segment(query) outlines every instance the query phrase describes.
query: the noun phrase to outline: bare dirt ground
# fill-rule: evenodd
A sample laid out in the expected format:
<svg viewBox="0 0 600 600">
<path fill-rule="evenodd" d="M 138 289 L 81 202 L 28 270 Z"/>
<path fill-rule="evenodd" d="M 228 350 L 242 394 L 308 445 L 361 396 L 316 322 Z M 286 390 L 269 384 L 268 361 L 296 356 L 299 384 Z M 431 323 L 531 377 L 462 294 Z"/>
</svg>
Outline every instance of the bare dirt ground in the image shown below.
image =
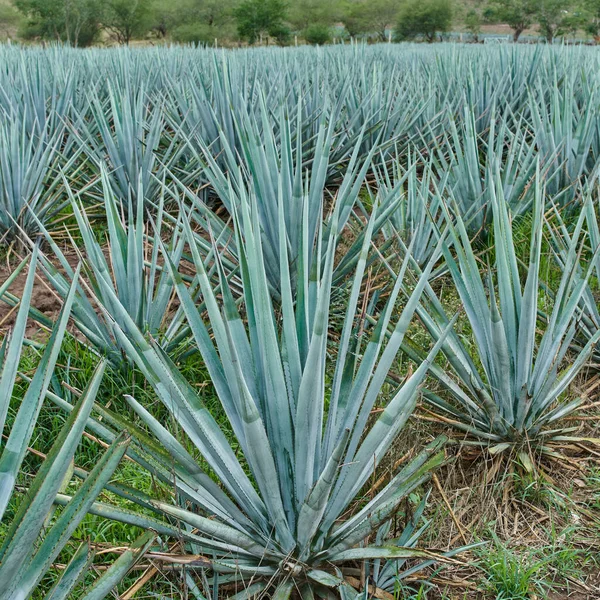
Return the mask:
<svg viewBox="0 0 600 600">
<path fill-rule="evenodd" d="M 31 306 L 53 321 L 61 310 L 62 302 L 44 277 L 41 271 L 38 267 L 32 295 Z M 3 299 L 0 299 L 0 338 L 13 326 L 19 308 L 12 306 Z M 10 287 L 8 291 L 20 299 L 23 293 L 28 272 L 27 266 L 17 277 Z M 21 261 L 4 258 L 0 263 L 0 286 L 4 283 L 13 271 L 15 267 Z M 25 336 L 31 339 L 45 337 L 44 328 L 30 318 Z M 74 267 L 78 264 L 78 256 L 72 252 L 66 255 L 70 265 Z"/>
</svg>

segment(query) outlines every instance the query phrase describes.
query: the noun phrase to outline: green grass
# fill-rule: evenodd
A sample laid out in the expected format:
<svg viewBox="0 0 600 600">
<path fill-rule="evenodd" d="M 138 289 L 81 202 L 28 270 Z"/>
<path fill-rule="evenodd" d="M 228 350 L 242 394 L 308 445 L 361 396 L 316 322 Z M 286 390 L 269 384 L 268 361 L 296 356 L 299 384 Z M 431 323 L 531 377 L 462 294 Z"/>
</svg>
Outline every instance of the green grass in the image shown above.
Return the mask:
<svg viewBox="0 0 600 600">
<path fill-rule="evenodd" d="M 497 600 L 530 600 L 536 592 L 540 592 L 540 578 L 544 565 L 534 557 L 533 553 L 518 554 L 505 546 L 496 539 L 495 546 L 481 555 L 481 564 L 485 577 L 484 589 L 495 596 Z"/>
</svg>

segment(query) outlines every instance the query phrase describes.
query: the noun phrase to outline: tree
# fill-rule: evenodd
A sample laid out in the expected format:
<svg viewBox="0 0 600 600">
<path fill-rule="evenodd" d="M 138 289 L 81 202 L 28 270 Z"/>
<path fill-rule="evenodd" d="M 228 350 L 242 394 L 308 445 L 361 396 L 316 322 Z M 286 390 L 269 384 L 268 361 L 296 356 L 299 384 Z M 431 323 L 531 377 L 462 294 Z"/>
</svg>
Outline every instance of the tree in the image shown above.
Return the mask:
<svg viewBox="0 0 600 600">
<path fill-rule="evenodd" d="M 286 15 L 286 6 L 282 0 L 244 0 L 234 12 L 237 21 L 238 31 L 241 38 L 246 39 L 251 45 L 265 36 L 281 37 L 281 33 L 285 30 L 284 23 Z"/>
<path fill-rule="evenodd" d="M 222 26 L 227 23 L 231 22 L 233 13 L 234 5 L 232 0 L 183 0 L 181 16 L 183 22 L 190 22 L 195 21 L 200 22 L 212 28 Z"/>
<path fill-rule="evenodd" d="M 581 16 L 582 26 L 585 30 L 593 36 L 596 41 L 600 41 L 600 0 L 583 0 L 582 7 L 583 11 Z"/>
<path fill-rule="evenodd" d="M 133 38 L 141 36 L 149 31 L 151 24 L 150 0 L 106 0 L 104 3 L 103 24 L 108 31 L 114 36 L 118 43 L 128 45 Z"/>
<path fill-rule="evenodd" d="M 101 0 L 15 0 L 15 7 L 27 17 L 27 25 L 24 33 L 26 37 L 40 37 L 44 39 L 54 39 L 75 46 L 86 46 L 93 42 L 100 30 Z"/>
<path fill-rule="evenodd" d="M 396 21 L 398 11 L 398 4 L 396 0 L 350 0 L 344 5 L 341 19 L 350 36 L 355 37 L 361 35 L 375 33 L 380 41 L 386 41 L 388 28 Z"/>
<path fill-rule="evenodd" d="M 151 29 L 155 32 L 158 37 L 165 38 L 171 31 L 174 27 L 178 25 L 183 18 L 183 5 L 182 0 L 165 2 L 165 0 L 153 0 L 150 9 Z"/>
<path fill-rule="evenodd" d="M 365 17 L 364 2 L 357 0 L 349 0 L 343 4 L 341 20 L 350 37 L 358 37 L 369 32 L 370 27 L 368 21 Z"/>
<path fill-rule="evenodd" d="M 490 17 L 497 21 L 507 24 L 513 31 L 513 41 L 517 42 L 521 34 L 534 23 L 538 10 L 538 0 L 492 0 L 491 11 Z"/>
<path fill-rule="evenodd" d="M 481 18 L 479 14 L 476 10 L 472 9 L 467 12 L 465 19 L 465 26 L 467 30 L 473 37 L 473 39 L 476 43 L 479 42 L 479 35 L 481 31 Z"/>
<path fill-rule="evenodd" d="M 171 30 L 174 41 L 212 44 L 215 39 L 232 38 L 235 33 L 235 25 L 233 17 L 233 0 L 180 0 L 171 14 L 171 19 L 168 26 Z M 160 5 L 164 6 L 164 0 L 156 0 Z"/>
<path fill-rule="evenodd" d="M 0 4 L 0 33 L 6 38 L 10 39 L 12 35 L 18 28 L 21 22 L 22 17 L 18 10 L 13 6 L 9 4 Z"/>
<path fill-rule="evenodd" d="M 365 27 L 365 20 L 363 17 L 363 2 L 355 0 L 349 0 L 342 5 L 342 13 L 341 20 L 350 37 L 357 37 L 365 33 L 368 33 L 368 26 Z"/>
<path fill-rule="evenodd" d="M 196 21 L 194 21 L 187 23 L 183 23 L 173 28 L 172 33 L 172 37 L 173 41 L 182 43 L 191 44 L 210 45 L 214 43 L 215 37 L 211 28 L 204 24 Z"/>
<path fill-rule="evenodd" d="M 341 19 L 342 9 L 338 0 L 297 0 L 290 5 L 289 14 L 287 18 L 292 27 L 298 30 L 305 30 L 310 27 L 315 26 L 330 26 Z"/>
<path fill-rule="evenodd" d="M 577 14 L 573 13 L 571 9 L 571 3 L 567 0 L 539 0 L 538 10 L 537 12 L 540 29 L 548 42 L 551 44 L 556 36 L 563 35 L 569 31 L 578 29 L 581 22 Z"/>
<path fill-rule="evenodd" d="M 442 33 L 448 31 L 452 23 L 452 6 L 450 0 L 406 0 L 400 7 L 398 14 L 398 20 L 395 32 L 395 37 L 397 41 L 402 41 L 415 38 L 421 34 L 429 43 L 433 42 L 437 33 Z"/>
</svg>

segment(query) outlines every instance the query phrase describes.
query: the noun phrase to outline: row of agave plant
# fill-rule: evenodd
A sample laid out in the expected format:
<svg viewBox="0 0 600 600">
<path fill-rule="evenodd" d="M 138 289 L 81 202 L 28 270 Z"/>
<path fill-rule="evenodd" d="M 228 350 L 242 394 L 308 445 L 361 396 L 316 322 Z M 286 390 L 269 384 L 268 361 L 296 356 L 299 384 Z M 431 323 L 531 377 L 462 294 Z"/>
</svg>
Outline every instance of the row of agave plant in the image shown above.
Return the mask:
<svg viewBox="0 0 600 600">
<path fill-rule="evenodd" d="M 419 136 L 386 132 L 390 114 L 374 128 L 382 106 L 358 99 L 356 121 L 349 128 L 351 88 L 331 110 L 323 96 L 290 99 L 291 106 L 274 109 L 256 82 L 251 83 L 254 106 L 199 102 L 195 125 L 154 115 L 141 95 L 121 121 L 113 117 L 127 101 L 128 64 L 134 81 L 144 73 L 142 53 L 110 52 L 116 87 L 103 102 L 97 85 L 88 102 L 95 121 L 63 114 L 58 152 L 58 173 L 39 185 L 54 198 L 46 205 L 27 201 L 6 227 L 29 253 L 0 288 L 1 298 L 19 309 L 12 335 L 1 347 L 0 425 L 9 432 L 0 456 L 0 512 L 7 527 L 0 546 L 0 598 L 21 599 L 41 591 L 46 598 L 69 598 L 94 561 L 92 546 L 84 542 L 48 590 L 43 579 L 87 512 L 147 530 L 80 596 L 103 599 L 137 561 L 176 540 L 184 550 L 175 561 L 192 597 L 357 598 L 386 597 L 433 563 L 454 563 L 458 548 L 444 553 L 415 548 L 426 526 L 423 500 L 402 532 L 390 527 L 401 503 L 446 461 L 444 435 L 421 446 L 375 493 L 364 493 L 403 433 L 421 395 L 441 421 L 493 453 L 514 451 L 527 466 L 539 455 L 557 456 L 556 444 L 578 434 L 560 421 L 583 404 L 570 386 L 594 354 L 600 335 L 600 317 L 590 281 L 600 268 L 598 211 L 593 200 L 595 117 L 579 112 L 583 86 L 567 97 L 574 82 L 562 61 L 578 57 L 574 50 L 524 50 L 526 69 L 513 50 L 493 49 L 471 68 L 493 59 L 514 71 L 505 85 L 506 102 L 469 89 L 468 108 L 435 116 L 424 106 L 411 116 Z M 45 400 L 68 414 L 68 420 L 16 509 L 11 509 L 22 464 Z M 99 365 L 77 402 L 53 377 L 64 336 L 83 338 Z M 162 405 L 161 409 L 127 395 L 134 420 L 97 398 L 104 370 L 139 371 Z M 14 417 L 8 421 L 28 315 L 53 331 Z M 124 456 L 172 491 L 172 502 L 109 481 Z M 227 424 L 216 418 L 179 366 L 184 354 L 204 364 Z M 36 273 L 41 272 L 65 304 L 55 323 L 29 306 Z M 460 67 L 448 73 L 440 56 L 412 48 L 407 54 L 450 96 Z M 91 472 L 73 466 L 74 453 L 85 429 L 107 449 Z M 261 51 L 238 55 L 257 71 L 264 56 L 275 56 L 273 77 L 291 88 L 288 57 Z M 66 230 L 82 262 L 75 270 L 56 238 L 57 223 L 42 206 L 73 222 Z M 553 115 L 541 117 L 535 94 L 539 72 L 553 73 L 556 95 L 543 106 Z M 513 218 L 530 219 L 527 259 L 522 263 L 513 236 Z M 398 52 L 384 47 L 365 51 L 378 79 Z M 330 67 L 350 77 L 344 58 L 357 49 L 333 49 L 318 55 Z M 452 281 L 465 314 L 454 315 L 438 290 L 440 280 Z M 190 64 L 190 56 L 173 50 L 148 54 L 152 65 Z M 233 57 L 212 71 L 232 102 Z M 140 508 L 129 511 L 98 499 L 104 489 Z M 10 284 L 28 267 L 27 283 L 20 299 L 9 293 Z M 399 379 L 396 367 L 402 354 L 417 365 L 410 376 Z M 94 53 L 66 54 L 82 68 L 99 60 Z M 163 71 L 144 82 L 149 89 L 168 85 Z M 543 271 L 548 254 L 559 283 L 544 280 Z M 96 228 L 99 202 L 106 226 L 107 245 Z M 386 273 L 384 286 L 369 284 L 374 268 Z M 72 496 L 64 493 L 73 478 L 80 482 Z M 216 54 L 186 51 L 209 62 Z M 415 342 L 415 326 L 431 340 Z M 295 57 L 300 65 L 309 62 L 303 49 Z M 455 54 L 456 64 L 466 68 L 465 56 Z M 458 318 L 470 334 L 456 332 Z"/>
<path fill-rule="evenodd" d="M 463 48 L 436 46 L 335 47 L 317 51 L 264 49 L 236 52 L 175 48 L 148 50 L 77 51 L 58 47 L 47 50 L 1 47 L 3 69 L 0 73 L 0 239 L 9 244 L 18 236 L 18 226 L 34 236 L 38 226 L 29 209 L 48 227 L 61 221 L 66 205 L 65 180 L 91 203 L 101 200 L 101 171 L 104 166 L 115 195 L 126 204 L 143 194 L 144 201 L 157 204 L 164 180 L 173 191 L 179 182 L 209 201 L 215 179 L 222 185 L 223 173 L 238 171 L 254 174 L 262 186 L 270 179 L 259 172 L 268 168 L 265 159 L 281 161 L 292 173 L 299 168 L 318 170 L 317 155 L 329 155 L 327 169 L 317 175 L 328 186 L 340 186 L 346 164 L 353 158 L 365 163 L 370 155 L 385 172 L 391 172 L 390 163 L 412 151 L 415 163 L 426 162 L 439 191 L 454 194 L 462 216 L 469 214 L 470 231 L 477 231 L 487 218 L 491 188 L 489 175 L 499 168 L 504 196 L 516 213 L 527 211 L 531 203 L 530 185 L 538 160 L 545 175 L 546 190 L 561 207 L 575 200 L 579 179 L 595 180 L 600 156 L 600 128 L 598 120 L 598 58 L 590 48 L 515 47 Z"/>
</svg>

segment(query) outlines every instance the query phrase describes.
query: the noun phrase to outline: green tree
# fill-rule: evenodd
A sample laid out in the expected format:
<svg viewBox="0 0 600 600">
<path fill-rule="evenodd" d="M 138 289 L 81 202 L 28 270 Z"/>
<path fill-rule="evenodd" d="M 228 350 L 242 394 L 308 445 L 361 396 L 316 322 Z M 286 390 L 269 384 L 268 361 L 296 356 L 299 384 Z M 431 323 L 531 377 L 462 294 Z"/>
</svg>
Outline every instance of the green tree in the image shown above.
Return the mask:
<svg viewBox="0 0 600 600">
<path fill-rule="evenodd" d="M 24 33 L 25 37 L 39 37 L 45 39 L 54 39 L 75 46 L 84 46 L 92 44 L 100 30 L 101 6 L 101 0 L 15 0 L 15 6 L 27 19 L 27 23 Z"/>
<path fill-rule="evenodd" d="M 297 0 L 290 5 L 289 12 L 287 19 L 294 29 L 303 30 L 315 25 L 324 26 L 330 26 L 341 19 L 342 12 L 342 8 L 339 0 Z"/>
<path fill-rule="evenodd" d="M 401 4 L 398 14 L 398 19 L 395 31 L 395 37 L 398 42 L 414 38 L 421 35 L 430 43 L 434 41 L 436 34 L 448 31 L 452 23 L 452 6 L 450 0 L 407 0 Z"/>
<path fill-rule="evenodd" d="M 193 20 L 192 22 L 180 24 L 173 28 L 171 35 L 173 41 L 181 43 L 191 44 L 211 45 L 214 43 L 215 37 L 211 28 L 204 24 Z"/>
<path fill-rule="evenodd" d="M 492 0 L 489 13 L 489 18 L 498 22 L 506 23 L 513 31 L 513 41 L 517 42 L 521 34 L 534 23 L 539 9 L 538 0 Z"/>
<path fill-rule="evenodd" d="M 600 38 L 600 0 L 583 0 L 582 5 L 582 27 L 598 41 Z"/>
<path fill-rule="evenodd" d="M 150 29 L 152 25 L 150 0 L 105 0 L 102 21 L 104 26 L 114 37 L 119 44 L 128 45 L 134 37 L 139 37 L 147 33 Z"/>
<path fill-rule="evenodd" d="M 468 32 L 472 35 L 475 42 L 479 42 L 479 35 L 481 32 L 481 26 L 482 22 L 480 14 L 474 9 L 470 9 L 467 13 L 465 17 L 465 26 Z"/>
<path fill-rule="evenodd" d="M 357 37 L 366 33 L 368 33 L 369 27 L 365 25 L 365 22 L 363 10 L 363 3 L 359 0 L 347 0 L 342 6 L 342 13 L 341 20 L 350 37 Z"/>
<path fill-rule="evenodd" d="M 209 27 L 220 27 L 232 21 L 234 6 L 233 0 L 184 0 L 182 5 L 184 21 L 196 21 L 204 23 Z"/>
<path fill-rule="evenodd" d="M 562 35 L 570 31 L 578 29 L 581 24 L 579 16 L 573 9 L 572 3 L 567 0 L 539 0 L 537 15 L 541 32 L 549 43 L 552 43 L 555 37 Z"/>
<path fill-rule="evenodd" d="M 357 0 L 347 0 L 342 6 L 342 13 L 341 20 L 346 30 L 351 37 L 358 37 L 369 32 L 370 27 L 365 18 L 364 7 L 364 2 Z"/>
<path fill-rule="evenodd" d="M 283 34 L 286 30 L 284 23 L 286 16 L 286 4 L 281 0 L 244 0 L 237 8 L 234 12 L 237 22 L 238 32 L 241 38 L 246 39 L 251 45 L 266 36 L 268 41 L 269 36 L 283 40 Z"/>
<path fill-rule="evenodd" d="M 178 0 L 175 5 L 171 5 L 169 12 L 163 0 L 155 0 L 165 13 L 158 11 L 158 15 L 162 15 L 164 33 L 159 32 L 163 37 L 168 31 L 174 41 L 190 43 L 213 44 L 216 39 L 231 39 L 235 37 L 234 0 Z M 158 21 L 155 15 L 154 20 Z"/>
<path fill-rule="evenodd" d="M 178 25 L 183 16 L 183 2 L 180 0 L 165 2 L 165 0 L 153 0 L 150 7 L 151 29 L 156 33 L 158 37 L 164 38 L 171 32 L 174 27 Z"/>
<path fill-rule="evenodd" d="M 0 34 L 5 38 L 10 38 L 18 28 L 22 20 L 22 16 L 16 8 L 10 4 L 0 4 Z"/>
<path fill-rule="evenodd" d="M 388 27 L 392 26 L 396 20 L 399 6 L 397 0 L 348 0 L 343 7 L 341 19 L 350 36 L 355 37 L 367 34 L 376 34 L 379 40 L 386 41 Z"/>
</svg>

